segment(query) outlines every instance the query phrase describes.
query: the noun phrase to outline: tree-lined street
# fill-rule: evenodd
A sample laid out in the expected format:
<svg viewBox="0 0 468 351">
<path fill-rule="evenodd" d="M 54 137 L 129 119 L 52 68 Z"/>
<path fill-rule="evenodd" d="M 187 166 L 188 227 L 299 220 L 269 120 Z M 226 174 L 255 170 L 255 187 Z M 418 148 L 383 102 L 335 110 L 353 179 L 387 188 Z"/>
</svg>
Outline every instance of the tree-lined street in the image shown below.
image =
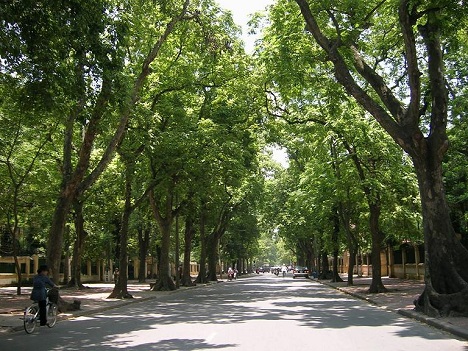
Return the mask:
<svg viewBox="0 0 468 351">
<path fill-rule="evenodd" d="M 289 267 L 323 281 L 354 286 L 354 279 L 367 278 L 366 294 L 385 294 L 392 290 L 383 283 L 393 278 L 425 280 L 411 302 L 424 319 L 468 318 L 468 43 L 468 6 L 462 1 L 425 0 L 257 1 L 266 7 L 250 15 L 248 31 L 256 38 L 254 47 L 246 45 L 235 15 L 215 0 L 59 0 L 0 2 L 0 286 L 16 286 L 16 297 L 29 292 L 36 272 L 47 272 L 72 302 L 90 283 L 113 284 L 106 297 L 118 303 L 132 300 L 130 280 L 159 293 L 155 299 L 64 323 L 43 338 L 11 335 L 6 348 L 80 349 L 85 348 L 182 349 L 219 348 L 262 349 L 341 348 L 453 350 L 466 346 L 433 330 L 339 294 L 309 281 L 280 280 L 271 274 L 231 283 L 215 284 L 227 271 L 243 275 Z M 281 164 L 272 155 L 280 150 L 288 158 Z M 60 298 L 58 308 L 63 311 L 74 304 Z M 230 1 L 249 10 L 249 1 Z"/>
<path fill-rule="evenodd" d="M 43 328 L 33 335 L 25 335 L 22 331 L 2 338 L 0 344 L 2 351 L 19 350 L 113 350 L 117 349 L 134 350 L 299 350 L 385 350 L 467 351 L 468 344 L 438 330 L 358 300 L 309 280 L 301 279 L 293 280 L 290 275 L 283 279 L 272 274 L 266 274 L 182 291 L 146 302 L 60 323 L 53 329 Z"/>
</svg>

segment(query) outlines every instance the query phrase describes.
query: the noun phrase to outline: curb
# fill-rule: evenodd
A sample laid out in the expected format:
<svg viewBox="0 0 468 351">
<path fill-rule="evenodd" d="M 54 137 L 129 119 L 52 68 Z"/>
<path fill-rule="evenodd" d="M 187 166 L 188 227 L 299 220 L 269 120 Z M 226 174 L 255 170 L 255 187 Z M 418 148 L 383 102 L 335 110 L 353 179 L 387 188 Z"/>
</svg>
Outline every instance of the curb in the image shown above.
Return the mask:
<svg viewBox="0 0 468 351">
<path fill-rule="evenodd" d="M 411 310 L 398 309 L 396 312 L 401 315 L 407 317 L 411 318 L 420 322 L 424 323 L 452 334 L 458 337 L 468 340 L 468 331 L 460 327 L 456 326 L 452 324 L 438 319 L 433 317 L 429 317 L 419 312 Z"/>
<path fill-rule="evenodd" d="M 377 302 L 367 297 L 365 297 L 361 295 L 347 290 L 340 287 L 335 286 L 323 281 L 319 280 L 314 280 L 317 282 L 321 284 L 329 287 L 339 291 L 356 298 L 367 302 L 373 305 L 378 306 L 384 308 L 388 308 L 385 306 L 381 305 Z"/>
<path fill-rule="evenodd" d="M 402 316 L 410 318 L 441 330 L 449 333 L 455 336 L 468 340 L 468 331 L 462 328 L 436 318 L 427 316 L 419 312 L 412 310 L 399 309 L 395 310 L 394 309 L 390 309 L 386 306 L 379 303 L 371 299 L 347 290 L 340 287 L 337 287 L 323 281 L 317 279 L 316 282 L 344 293 L 353 297 L 367 302 L 371 304 L 379 307 L 385 309 L 390 310 Z"/>
</svg>

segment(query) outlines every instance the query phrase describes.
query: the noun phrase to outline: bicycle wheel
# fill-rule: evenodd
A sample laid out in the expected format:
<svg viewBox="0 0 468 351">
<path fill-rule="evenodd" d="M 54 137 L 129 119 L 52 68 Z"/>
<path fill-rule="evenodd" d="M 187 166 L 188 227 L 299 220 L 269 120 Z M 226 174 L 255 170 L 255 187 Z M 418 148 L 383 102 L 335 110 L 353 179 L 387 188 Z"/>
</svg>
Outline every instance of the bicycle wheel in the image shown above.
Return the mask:
<svg viewBox="0 0 468 351">
<path fill-rule="evenodd" d="M 49 305 L 47 317 L 47 325 L 49 328 L 53 328 L 55 325 L 57 321 L 57 305 L 54 303 L 50 303 Z"/>
<path fill-rule="evenodd" d="M 36 327 L 37 320 L 38 316 L 38 306 L 36 305 L 31 305 L 25 309 L 24 316 L 24 327 L 25 331 L 29 334 L 33 333 Z"/>
</svg>

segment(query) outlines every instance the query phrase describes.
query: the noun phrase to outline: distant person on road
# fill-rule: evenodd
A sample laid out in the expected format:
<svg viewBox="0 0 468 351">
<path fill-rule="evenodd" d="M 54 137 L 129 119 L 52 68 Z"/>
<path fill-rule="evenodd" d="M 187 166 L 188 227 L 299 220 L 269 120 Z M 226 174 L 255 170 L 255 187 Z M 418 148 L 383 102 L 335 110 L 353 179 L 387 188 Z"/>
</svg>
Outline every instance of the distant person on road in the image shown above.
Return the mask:
<svg viewBox="0 0 468 351">
<path fill-rule="evenodd" d="M 285 277 L 287 272 L 287 268 L 286 265 L 283 264 L 281 268 L 281 270 L 283 277 Z"/>
<path fill-rule="evenodd" d="M 228 269 L 228 280 L 231 281 L 233 279 L 234 275 L 234 271 L 230 266 Z"/>
<path fill-rule="evenodd" d="M 47 292 L 46 287 L 49 286 L 54 288 L 58 288 L 48 276 L 49 270 L 48 266 L 42 265 L 38 268 L 37 275 L 33 279 L 33 287 L 30 299 L 38 302 L 39 307 L 40 325 L 43 326 L 47 325 L 47 312 L 46 308 L 47 302 Z"/>
</svg>

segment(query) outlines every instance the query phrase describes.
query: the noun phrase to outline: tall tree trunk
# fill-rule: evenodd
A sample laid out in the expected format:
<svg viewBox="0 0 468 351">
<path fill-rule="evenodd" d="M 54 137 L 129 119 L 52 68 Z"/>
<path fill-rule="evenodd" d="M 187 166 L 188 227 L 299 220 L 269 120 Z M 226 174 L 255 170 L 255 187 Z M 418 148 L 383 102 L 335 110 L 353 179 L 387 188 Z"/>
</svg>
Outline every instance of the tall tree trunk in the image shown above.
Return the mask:
<svg viewBox="0 0 468 351">
<path fill-rule="evenodd" d="M 357 151 L 354 145 L 349 144 L 346 139 L 342 139 L 342 143 L 350 156 L 356 168 L 360 181 L 360 185 L 365 195 L 369 210 L 369 222 L 372 244 L 371 254 L 372 268 L 372 280 L 368 292 L 371 293 L 380 293 L 386 291 L 381 278 L 381 260 L 380 256 L 381 246 L 383 238 L 379 226 L 379 221 L 381 210 L 380 199 L 380 195 L 377 190 L 373 189 L 366 180 L 371 177 L 376 177 L 376 168 L 373 161 L 367 163 L 367 167 L 364 167 L 362 161 L 358 155 Z M 366 175 L 365 168 L 370 172 L 370 176 Z"/>
<path fill-rule="evenodd" d="M 241 203 L 236 204 L 231 207 L 230 204 L 232 199 L 232 195 L 228 193 L 228 197 L 223 205 L 219 213 L 217 222 L 215 227 L 212 233 L 208 239 L 208 257 L 209 273 L 208 281 L 217 281 L 217 266 L 219 259 L 219 248 L 220 240 L 226 231 L 229 222 L 233 212 Z"/>
<path fill-rule="evenodd" d="M 19 200 L 18 198 L 19 192 L 19 188 L 22 182 L 18 183 L 15 182 L 11 166 L 8 159 L 8 168 L 10 173 L 10 177 L 14 183 L 13 206 L 13 226 L 11 226 L 11 216 L 7 212 L 7 220 L 9 233 L 11 237 L 12 243 L 12 248 L 16 274 L 17 276 L 17 295 L 21 295 L 22 285 L 22 273 L 21 266 L 18 259 L 19 253 L 19 245 L 18 234 L 19 228 L 18 205 Z"/>
<path fill-rule="evenodd" d="M 343 282 L 343 280 L 339 274 L 338 270 L 338 266 L 339 254 L 338 250 L 334 249 L 333 254 L 332 273 L 331 283 L 332 282 Z"/>
<path fill-rule="evenodd" d="M 343 282 L 343 281 L 339 274 L 338 269 L 338 264 L 340 244 L 339 236 L 340 226 L 340 220 L 338 212 L 338 208 L 333 208 L 333 212 L 332 216 L 334 225 L 332 234 L 333 256 L 333 260 L 332 277 L 331 282 Z"/>
<path fill-rule="evenodd" d="M 125 201 L 120 230 L 119 268 L 119 275 L 113 290 L 108 298 L 124 299 L 133 297 L 128 291 L 128 234 L 130 217 L 133 209 L 131 202 L 132 190 L 133 168 L 127 164 L 125 168 Z"/>
<path fill-rule="evenodd" d="M 346 235 L 347 246 L 349 255 L 349 259 L 347 275 L 347 285 L 350 286 L 354 285 L 354 279 L 353 281 L 354 273 L 354 267 L 356 263 L 356 257 L 358 250 L 358 242 L 356 237 L 351 229 L 351 221 L 350 217 L 345 209 L 344 203 L 340 202 L 338 209 L 339 216 Z"/>
<path fill-rule="evenodd" d="M 64 257 L 64 275 L 63 282 L 66 286 L 67 285 L 70 283 L 71 277 L 71 268 L 69 262 L 70 264 L 70 256 L 68 252 L 69 251 L 66 251 Z M 69 245 L 65 244 L 65 248 L 66 247 Z"/>
<path fill-rule="evenodd" d="M 194 221 L 193 217 L 188 214 L 185 220 L 184 241 L 184 255 L 182 275 L 181 284 L 183 286 L 192 286 L 193 284 L 190 273 L 191 254 L 192 246 L 192 241 L 195 234 Z"/>
<path fill-rule="evenodd" d="M 379 225 L 381 211 L 380 196 L 377 189 L 375 192 L 367 183 L 367 177 L 364 171 L 363 165 L 357 154 L 356 149 L 345 142 L 343 142 L 354 163 L 358 173 L 361 182 L 361 186 L 365 196 L 369 210 L 369 228 L 372 242 L 371 251 L 372 275 L 371 284 L 368 291 L 370 293 L 379 293 L 387 291 L 383 284 L 381 276 L 381 249 L 383 238 Z M 376 176 L 374 167 L 371 163 L 368 168 L 370 171 L 372 176 Z"/>
<path fill-rule="evenodd" d="M 172 279 L 170 269 L 170 259 L 171 226 L 169 222 L 165 224 L 160 226 L 162 236 L 161 245 L 161 257 L 158 278 L 156 282 L 153 286 L 151 290 L 156 291 L 171 291 L 176 289 L 175 283 Z"/>
<path fill-rule="evenodd" d="M 323 279 L 322 280 L 331 278 L 330 277 L 329 274 L 330 269 L 329 268 L 328 254 L 324 249 L 321 254 L 321 266 L 322 270 L 319 275 L 319 279 Z"/>
<path fill-rule="evenodd" d="M 146 280 L 147 271 L 146 273 L 146 258 L 148 253 L 150 238 L 150 229 L 146 228 L 144 230 L 141 226 L 138 230 L 139 253 L 139 270 L 138 279 L 140 283 L 144 283 Z"/>
<path fill-rule="evenodd" d="M 387 291 L 382 282 L 381 269 L 381 254 L 383 237 L 382 233 L 379 228 L 379 220 L 381 209 L 379 204 L 374 203 L 369 205 L 370 211 L 370 228 L 372 239 L 371 261 L 372 267 L 372 279 L 371 284 L 368 291 L 370 293 L 379 293 Z"/>
<path fill-rule="evenodd" d="M 159 277 L 160 268 L 161 264 L 161 246 L 157 244 L 155 247 L 156 259 L 157 265 L 156 278 Z"/>
<path fill-rule="evenodd" d="M 219 233 L 215 232 L 209 236 L 207 240 L 208 244 L 208 281 L 217 281 L 217 266 L 219 258 Z"/>
<path fill-rule="evenodd" d="M 431 157 L 426 157 L 422 160 L 417 160 L 417 173 L 422 203 L 424 232 L 425 236 L 425 289 L 423 293 L 415 302 L 417 309 L 431 316 L 468 315 L 468 270 L 468 252 L 457 237 L 452 225 L 443 187 L 441 162 L 428 161 Z"/>
<path fill-rule="evenodd" d="M 180 263 L 180 245 L 179 224 L 179 217 L 178 213 L 175 217 L 175 246 L 174 250 L 175 260 L 174 258 L 175 264 L 175 283 L 176 289 L 179 289 L 180 287 L 181 270 Z M 176 203 L 178 202 L 176 198 Z"/>
<path fill-rule="evenodd" d="M 84 228 L 83 205 L 83 201 L 76 199 L 73 204 L 75 215 L 74 221 L 75 223 L 75 228 L 76 236 L 73 249 L 72 266 L 72 276 L 70 281 L 68 285 L 79 289 L 85 288 L 81 281 L 81 271 L 82 257 L 84 246 L 85 240 L 88 234 Z"/>
<path fill-rule="evenodd" d="M 167 193 L 163 208 L 158 203 L 154 197 L 154 192 L 150 191 L 150 202 L 153 214 L 159 226 L 162 235 L 161 242 L 161 253 L 158 278 L 152 289 L 154 291 L 169 291 L 177 289 L 171 276 L 170 267 L 170 259 L 171 229 L 174 216 L 173 203 L 173 186 L 176 184 L 172 184 Z M 164 214 L 160 212 L 164 210 Z"/>
<path fill-rule="evenodd" d="M 17 236 L 15 232 L 17 231 L 16 228 L 13 231 L 12 236 L 13 244 L 12 242 L 13 248 L 13 254 L 17 277 L 17 295 L 21 295 L 22 279 L 22 273 L 21 266 L 18 259 L 19 249 L 18 247 Z"/>
<path fill-rule="evenodd" d="M 71 245 L 71 242 L 72 238 L 70 238 L 70 226 L 68 223 L 65 228 L 64 235 L 64 248 L 63 269 L 63 284 L 67 286 L 69 285 L 71 279 L 72 279 L 70 254 L 68 249 Z M 73 238 L 74 242 L 75 238 Z"/>
<path fill-rule="evenodd" d="M 63 236 L 68 215 L 74 195 L 61 194 L 57 202 L 49 232 L 47 248 L 47 261 L 52 274 L 53 281 L 57 284 L 60 282 L 60 266 L 63 249 Z"/>
<path fill-rule="evenodd" d="M 307 246 L 306 255 L 306 266 L 312 271 L 314 271 L 315 267 L 314 266 L 314 249 L 311 241 L 309 241 Z"/>
<path fill-rule="evenodd" d="M 200 242 L 201 246 L 200 259 L 200 263 L 199 261 L 200 266 L 199 273 L 196 279 L 196 283 L 208 283 L 206 271 L 207 247 L 206 228 L 206 207 L 203 203 L 201 211 L 199 227 L 200 229 Z"/>
<path fill-rule="evenodd" d="M 352 245 L 351 243 L 349 247 L 348 245 L 349 252 L 350 258 L 349 256 L 349 261 L 347 275 L 347 285 L 350 286 L 354 285 L 354 269 L 356 262 L 356 257 L 358 250 L 357 246 Z"/>
</svg>

